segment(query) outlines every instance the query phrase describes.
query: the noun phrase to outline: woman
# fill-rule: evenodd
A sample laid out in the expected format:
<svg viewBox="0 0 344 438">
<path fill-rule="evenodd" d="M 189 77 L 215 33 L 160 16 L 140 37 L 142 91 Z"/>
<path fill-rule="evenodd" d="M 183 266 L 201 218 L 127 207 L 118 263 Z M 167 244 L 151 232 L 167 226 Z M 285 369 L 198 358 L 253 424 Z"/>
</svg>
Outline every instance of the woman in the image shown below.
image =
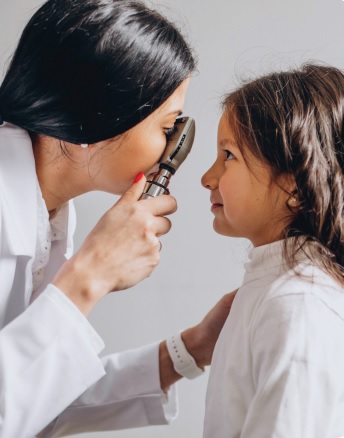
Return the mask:
<svg viewBox="0 0 344 438">
<path fill-rule="evenodd" d="M 26 27 L 0 89 L 0 222 L 1 247 L 0 268 L 1 301 L 0 364 L 1 393 L 0 410 L 0 435 L 6 437 L 58 436 L 85 431 L 106 430 L 166 423 L 175 415 L 175 399 L 170 385 L 183 376 L 194 377 L 209 363 L 215 342 L 230 308 L 232 295 L 225 297 L 200 324 L 165 342 L 140 349 L 98 359 L 103 343 L 85 317 L 97 302 L 109 292 L 126 289 L 148 276 L 159 262 L 160 236 L 168 232 L 171 225 L 166 216 L 176 210 L 175 200 L 169 196 L 138 202 L 146 178 L 163 152 L 177 116 L 182 112 L 186 90 L 195 62 L 189 47 L 174 26 L 156 12 L 137 2 L 117 0 L 49 0 L 37 11 Z M 70 259 L 75 222 L 72 198 L 93 189 L 123 195 L 116 205 L 102 217 L 76 254 Z M 182 368 L 174 354 L 176 348 L 187 362 L 187 367 Z"/>
</svg>

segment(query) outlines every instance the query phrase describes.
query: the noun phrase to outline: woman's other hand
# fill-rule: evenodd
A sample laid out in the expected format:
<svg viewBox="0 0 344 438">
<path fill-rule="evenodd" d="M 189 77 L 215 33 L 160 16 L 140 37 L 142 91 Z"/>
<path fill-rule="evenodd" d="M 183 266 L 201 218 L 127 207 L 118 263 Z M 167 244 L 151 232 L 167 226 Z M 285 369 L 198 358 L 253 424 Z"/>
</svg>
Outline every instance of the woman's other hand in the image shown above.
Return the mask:
<svg viewBox="0 0 344 438">
<path fill-rule="evenodd" d="M 199 324 L 182 332 L 181 336 L 185 344 L 187 349 L 195 359 L 199 367 L 210 365 L 215 345 L 225 322 L 229 314 L 233 301 L 238 290 L 238 289 L 223 296 L 218 302 L 207 314 Z"/>
<path fill-rule="evenodd" d="M 215 345 L 224 324 L 228 316 L 237 291 L 236 290 L 223 296 L 219 302 L 211 309 L 199 324 L 182 332 L 181 336 L 186 348 L 196 361 L 198 367 L 203 368 L 207 365 L 210 365 Z M 160 380 L 161 388 L 165 391 L 174 383 L 182 377 L 175 370 L 166 345 L 166 341 L 160 342 L 159 355 L 159 360 Z"/>
<path fill-rule="evenodd" d="M 171 221 L 164 216 L 175 212 L 177 208 L 176 200 L 170 196 L 161 196 L 147 200 L 138 200 L 143 191 L 146 180 L 143 174 L 140 179 L 131 186 L 111 209 L 105 213 L 87 237 L 80 249 L 70 260 L 65 263 L 52 282 L 67 295 L 79 308 L 86 315 L 98 301 L 109 292 L 127 289 L 149 276 L 160 261 L 160 247 L 159 236 L 168 233 L 171 227 Z"/>
</svg>

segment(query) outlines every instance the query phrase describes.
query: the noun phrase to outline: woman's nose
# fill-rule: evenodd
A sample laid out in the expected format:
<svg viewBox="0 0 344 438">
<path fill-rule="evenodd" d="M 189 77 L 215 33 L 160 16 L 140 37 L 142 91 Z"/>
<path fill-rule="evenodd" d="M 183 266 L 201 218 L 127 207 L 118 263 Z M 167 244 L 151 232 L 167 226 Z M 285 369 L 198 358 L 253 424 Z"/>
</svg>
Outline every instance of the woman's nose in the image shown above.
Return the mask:
<svg viewBox="0 0 344 438">
<path fill-rule="evenodd" d="M 218 182 L 216 175 L 216 174 L 214 171 L 214 165 L 211 167 L 210 167 L 208 171 L 203 175 L 201 179 L 201 183 L 203 187 L 210 190 L 214 190 L 217 188 Z"/>
</svg>

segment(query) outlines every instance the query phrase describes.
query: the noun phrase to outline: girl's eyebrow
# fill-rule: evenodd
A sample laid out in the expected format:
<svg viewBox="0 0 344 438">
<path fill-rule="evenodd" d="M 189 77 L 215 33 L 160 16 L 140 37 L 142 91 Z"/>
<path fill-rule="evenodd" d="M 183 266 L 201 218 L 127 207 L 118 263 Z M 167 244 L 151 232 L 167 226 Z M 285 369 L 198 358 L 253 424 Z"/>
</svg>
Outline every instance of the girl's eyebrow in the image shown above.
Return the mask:
<svg viewBox="0 0 344 438">
<path fill-rule="evenodd" d="M 229 143 L 229 139 L 225 138 L 225 139 L 220 140 L 219 145 L 220 148 L 222 148 L 226 147 Z"/>
<path fill-rule="evenodd" d="M 221 139 L 219 143 L 219 146 L 222 147 L 230 146 L 232 148 L 238 148 L 238 147 L 234 141 L 228 138 L 223 138 L 225 139 Z"/>
</svg>

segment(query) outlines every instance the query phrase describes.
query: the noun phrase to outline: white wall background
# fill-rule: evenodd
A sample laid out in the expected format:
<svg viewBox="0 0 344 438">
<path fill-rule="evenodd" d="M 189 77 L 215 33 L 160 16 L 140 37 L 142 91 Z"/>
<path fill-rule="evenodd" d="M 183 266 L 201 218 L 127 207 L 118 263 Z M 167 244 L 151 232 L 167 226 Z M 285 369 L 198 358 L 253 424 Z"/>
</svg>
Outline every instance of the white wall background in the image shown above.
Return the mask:
<svg viewBox="0 0 344 438">
<path fill-rule="evenodd" d="M 106 353 L 139 346 L 165 337 L 183 328 L 197 323 L 221 296 L 239 285 L 243 274 L 242 264 L 248 245 L 246 241 L 229 239 L 217 235 L 213 232 L 208 193 L 200 185 L 200 178 L 215 157 L 217 124 L 219 116 L 219 104 L 222 94 L 236 84 L 239 77 L 265 72 L 272 69 L 297 65 L 309 59 L 322 61 L 344 68 L 344 0 L 328 0 L 164 0 L 159 2 L 159 8 L 179 23 L 188 36 L 199 56 L 199 71 L 192 80 L 189 90 L 185 113 L 194 116 L 198 125 L 193 151 L 171 183 L 171 190 L 178 200 L 179 210 L 173 217 L 173 227 L 169 235 L 163 237 L 162 259 L 153 276 L 131 290 L 106 297 L 90 315 L 90 320 L 106 343 Z M 194 381 L 179 382 L 180 402 L 180 416 L 172 425 L 125 431 L 81 435 L 86 438 L 185 438 L 201 438 L 207 375 Z M 27 19 L 42 2 L 41 0 L 0 0 L 0 75 L 3 75 L 6 64 Z M 76 238 L 77 247 L 104 211 L 117 200 L 109 194 L 93 193 L 77 199 L 78 227 Z"/>
</svg>

